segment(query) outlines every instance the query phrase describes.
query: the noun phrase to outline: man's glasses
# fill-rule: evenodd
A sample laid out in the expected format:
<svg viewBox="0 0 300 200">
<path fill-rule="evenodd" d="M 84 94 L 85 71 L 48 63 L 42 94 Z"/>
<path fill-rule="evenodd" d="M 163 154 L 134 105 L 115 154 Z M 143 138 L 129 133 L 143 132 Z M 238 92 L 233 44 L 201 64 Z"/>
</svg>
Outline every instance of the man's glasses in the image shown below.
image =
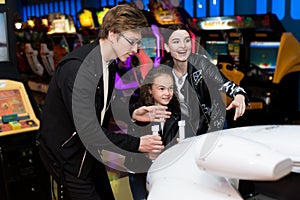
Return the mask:
<svg viewBox="0 0 300 200">
<path fill-rule="evenodd" d="M 139 46 L 141 42 L 141 40 L 133 40 L 125 36 L 124 34 L 120 33 L 119 33 L 129 44 L 133 46 L 137 44 Z"/>
</svg>

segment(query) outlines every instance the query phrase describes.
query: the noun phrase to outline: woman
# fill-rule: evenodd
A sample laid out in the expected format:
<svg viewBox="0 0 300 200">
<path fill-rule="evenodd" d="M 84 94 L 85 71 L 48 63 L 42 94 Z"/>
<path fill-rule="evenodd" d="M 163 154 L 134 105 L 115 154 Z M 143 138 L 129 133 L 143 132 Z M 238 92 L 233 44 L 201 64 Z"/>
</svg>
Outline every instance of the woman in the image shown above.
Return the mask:
<svg viewBox="0 0 300 200">
<path fill-rule="evenodd" d="M 176 88 L 174 84 L 174 79 L 172 74 L 172 70 L 167 66 L 161 65 L 151 69 L 145 78 L 139 92 L 139 97 L 136 103 L 130 102 L 135 107 L 151 106 L 156 105 L 167 106 L 168 111 L 172 113 L 170 117 L 160 122 L 154 122 L 150 123 L 146 122 L 137 122 L 130 125 L 128 129 L 128 134 L 138 137 L 152 133 L 151 127 L 157 124 L 160 128 L 159 134 L 166 149 L 176 143 L 177 143 L 178 125 L 177 125 L 181 115 L 180 112 L 180 105 L 178 100 L 174 93 L 174 89 L 176 92 Z M 125 163 L 126 167 L 136 173 L 129 173 L 129 179 L 130 185 L 134 199 L 137 200 L 146 199 L 147 195 L 146 188 L 146 179 L 147 171 L 152 162 L 158 155 L 158 153 L 148 153 L 146 154 L 133 154 L 126 156 Z"/>
<path fill-rule="evenodd" d="M 203 55 L 191 53 L 192 45 L 191 37 L 187 28 L 183 25 L 172 25 L 165 31 L 164 36 L 166 42 L 164 46 L 166 51 L 171 55 L 172 59 L 167 65 L 171 66 L 177 88 L 179 99 L 181 106 L 182 117 L 188 122 L 189 127 L 188 131 L 194 135 L 199 135 L 208 132 L 222 129 L 224 125 L 226 111 L 235 108 L 234 120 L 243 115 L 248 101 L 247 95 L 244 89 L 230 81 L 219 71 L 217 67 L 213 64 Z M 225 106 L 224 101 L 221 96 L 220 91 L 224 92 L 228 96 L 233 99 L 225 111 Z"/>
</svg>

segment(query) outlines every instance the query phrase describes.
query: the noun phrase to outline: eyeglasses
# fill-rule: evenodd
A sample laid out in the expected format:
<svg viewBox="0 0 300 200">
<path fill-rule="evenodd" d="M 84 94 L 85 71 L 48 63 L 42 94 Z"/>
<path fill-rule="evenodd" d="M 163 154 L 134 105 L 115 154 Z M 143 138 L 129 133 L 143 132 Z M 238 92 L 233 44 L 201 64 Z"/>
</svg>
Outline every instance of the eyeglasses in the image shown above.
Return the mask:
<svg viewBox="0 0 300 200">
<path fill-rule="evenodd" d="M 141 40 L 133 40 L 125 36 L 124 34 L 120 33 L 119 33 L 129 44 L 133 46 L 137 44 L 139 46 L 141 42 Z"/>
</svg>

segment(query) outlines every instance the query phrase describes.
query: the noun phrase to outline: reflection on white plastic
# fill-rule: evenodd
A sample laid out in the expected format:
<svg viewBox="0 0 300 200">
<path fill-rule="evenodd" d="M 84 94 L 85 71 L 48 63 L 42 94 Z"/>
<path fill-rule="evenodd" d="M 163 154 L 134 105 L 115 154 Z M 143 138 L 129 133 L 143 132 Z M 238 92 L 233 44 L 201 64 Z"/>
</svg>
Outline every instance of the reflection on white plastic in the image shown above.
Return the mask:
<svg viewBox="0 0 300 200">
<path fill-rule="evenodd" d="M 178 120 L 179 132 L 179 141 L 181 141 L 185 139 L 185 120 L 180 120 L 179 122 Z"/>
<path fill-rule="evenodd" d="M 162 153 L 150 167 L 147 178 L 147 187 L 149 191 L 148 200 L 170 199 L 175 200 L 189 199 L 190 200 L 202 199 L 225 200 L 223 199 L 240 200 L 242 198 L 238 191 L 238 179 L 275 181 L 285 176 L 291 172 L 294 163 L 299 163 L 300 153 L 299 140 L 300 142 L 300 126 L 256 126 L 222 130 L 218 132 L 219 136 L 210 151 L 206 151 L 206 155 L 201 155 L 201 149 L 204 145 L 206 137 L 211 133 L 191 138 L 186 139 Z"/>
</svg>

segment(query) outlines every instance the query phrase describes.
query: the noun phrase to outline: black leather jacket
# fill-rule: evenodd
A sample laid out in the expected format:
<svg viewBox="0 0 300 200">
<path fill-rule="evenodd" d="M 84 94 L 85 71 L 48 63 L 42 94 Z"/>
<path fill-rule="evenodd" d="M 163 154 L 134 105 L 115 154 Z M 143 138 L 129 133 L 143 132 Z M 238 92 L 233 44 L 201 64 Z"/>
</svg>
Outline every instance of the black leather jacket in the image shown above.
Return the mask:
<svg viewBox="0 0 300 200">
<path fill-rule="evenodd" d="M 37 139 L 39 143 L 40 150 L 44 152 L 43 155 L 47 156 L 50 164 L 56 165 L 62 169 L 81 178 L 87 178 L 89 175 L 94 163 L 99 161 L 93 155 L 97 156 L 99 150 L 105 149 L 115 151 L 119 151 L 119 149 L 124 149 L 128 151 L 137 152 L 139 147 L 140 139 L 124 134 L 117 134 L 107 130 L 108 123 L 106 122 L 100 127 L 99 122 L 102 120 L 100 114 L 103 107 L 103 82 L 101 78 L 102 74 L 102 61 L 100 51 L 99 40 L 84 46 L 71 52 L 61 60 L 52 79 L 47 93 L 46 102 L 43 108 L 41 126 Z M 78 95 L 78 99 L 83 103 L 79 104 L 73 97 L 77 75 L 82 69 L 86 69 L 85 74 L 86 76 L 84 84 L 79 84 L 76 86 L 81 88 L 82 95 Z M 72 109 L 87 105 L 85 113 L 75 112 L 79 109 Z M 109 85 L 114 84 L 115 74 L 110 72 Z M 109 87 L 108 92 L 108 103 L 110 101 L 113 87 Z M 74 126 L 76 121 L 85 126 L 83 127 Z M 105 116 L 104 121 L 110 119 Z"/>
<path fill-rule="evenodd" d="M 225 99 L 222 99 L 221 92 L 227 93 L 225 94 L 233 99 L 237 94 L 241 94 L 245 96 L 246 104 L 247 106 L 248 102 L 248 98 L 246 93 L 244 89 L 230 81 L 220 72 L 216 66 L 209 61 L 205 56 L 198 54 L 191 54 L 188 60 L 188 68 L 187 70 L 188 74 L 185 82 L 183 88 L 182 86 L 181 92 L 185 98 L 185 103 L 189 110 L 189 118 L 188 123 L 190 123 L 193 130 L 193 135 L 199 135 L 204 133 L 218 130 L 222 129 L 225 121 L 226 111 Z M 173 67 L 173 62 L 166 64 Z"/>
</svg>

